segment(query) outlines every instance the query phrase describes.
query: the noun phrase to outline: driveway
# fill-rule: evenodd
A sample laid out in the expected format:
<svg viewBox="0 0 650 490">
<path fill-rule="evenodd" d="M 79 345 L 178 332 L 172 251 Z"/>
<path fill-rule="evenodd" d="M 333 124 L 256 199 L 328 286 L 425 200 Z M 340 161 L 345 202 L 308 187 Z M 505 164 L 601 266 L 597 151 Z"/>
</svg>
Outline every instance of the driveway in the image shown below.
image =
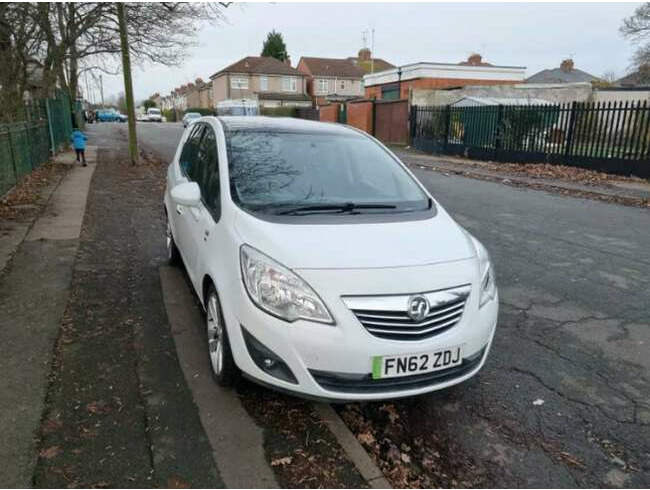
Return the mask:
<svg viewBox="0 0 650 490">
<path fill-rule="evenodd" d="M 448 473 L 474 471 L 484 483 L 494 486 L 584 487 L 607 486 L 650 487 L 650 323 L 647 319 L 650 308 L 650 215 L 648 211 L 441 174 L 417 167 L 413 159 L 413 171 L 453 217 L 486 245 L 495 265 L 501 300 L 500 323 L 491 355 L 481 374 L 459 388 L 391 404 L 401 423 L 407 425 L 406 435 L 433 454 L 445 454 Z M 140 143 L 161 159 L 170 161 L 182 132 L 181 125 L 138 124 Z M 380 416 L 385 404 L 348 405 L 341 409 L 344 417 L 352 413 L 369 421 L 375 442 L 394 435 L 396 420 Z M 366 438 L 366 447 L 382 459 L 385 451 Z M 412 449 L 411 464 L 426 468 L 426 462 Z"/>
</svg>

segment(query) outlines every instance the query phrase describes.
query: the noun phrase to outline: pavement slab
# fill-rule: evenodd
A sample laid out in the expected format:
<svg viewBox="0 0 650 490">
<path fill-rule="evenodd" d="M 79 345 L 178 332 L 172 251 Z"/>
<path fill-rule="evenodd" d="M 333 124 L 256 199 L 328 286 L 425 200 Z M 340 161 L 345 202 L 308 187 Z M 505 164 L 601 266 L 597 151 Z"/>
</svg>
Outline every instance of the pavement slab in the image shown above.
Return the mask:
<svg viewBox="0 0 650 490">
<path fill-rule="evenodd" d="M 0 369 L 4 375 L 0 378 L 0 431 L 3 435 L 0 444 L 0 473 L 4 476 L 3 483 L 8 486 L 27 487 L 32 486 L 32 474 L 36 459 L 34 438 L 40 426 L 47 388 L 54 343 L 59 335 L 59 329 L 69 295 L 71 278 L 79 243 L 79 237 L 87 195 L 94 168 L 94 162 L 87 167 L 76 167 L 64 176 L 58 186 L 53 185 L 43 190 L 44 194 L 51 196 L 42 213 L 31 226 L 29 222 L 18 223 L 8 237 L 3 237 L 3 262 L 12 254 L 12 267 L 0 277 Z M 61 233 L 57 227 L 65 223 L 66 233 Z M 74 208 L 66 204 L 68 200 L 75 203 Z M 30 234 L 35 229 L 39 231 L 30 238 Z M 51 216 L 58 216 L 53 222 Z"/>
<path fill-rule="evenodd" d="M 163 225 L 158 192 L 158 172 L 148 166 L 132 167 L 128 162 L 125 144 L 111 141 L 117 136 L 111 131 L 98 132 L 90 128 L 88 137 L 99 145 L 97 169 L 91 186 L 68 305 L 57 344 L 38 449 L 40 455 L 34 475 L 35 486 L 184 487 L 223 487 L 223 482 L 211 456 L 210 447 L 177 360 L 163 304 L 157 267 L 163 259 L 162 238 Z"/>
</svg>

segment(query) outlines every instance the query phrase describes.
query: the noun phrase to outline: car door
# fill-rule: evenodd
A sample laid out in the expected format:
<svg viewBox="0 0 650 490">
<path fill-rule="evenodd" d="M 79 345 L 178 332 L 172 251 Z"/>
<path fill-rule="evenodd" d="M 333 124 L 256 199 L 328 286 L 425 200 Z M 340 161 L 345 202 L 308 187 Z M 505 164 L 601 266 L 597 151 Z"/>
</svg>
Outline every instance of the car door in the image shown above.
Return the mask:
<svg viewBox="0 0 650 490">
<path fill-rule="evenodd" d="M 194 224 L 200 215 L 201 211 L 200 208 L 185 206 L 176 202 L 172 202 L 172 209 L 169 214 L 173 216 L 174 222 L 175 239 L 188 273 L 192 279 L 194 274 L 191 264 L 195 262 L 194 256 L 196 252 L 195 247 L 196 240 L 193 239 L 192 234 L 194 231 Z M 199 150 L 201 141 L 203 134 L 203 126 L 201 125 L 194 128 L 185 143 L 179 159 L 179 165 L 181 173 L 187 180 L 199 183 L 197 180 L 201 173 L 199 157 Z"/>
<path fill-rule="evenodd" d="M 208 248 L 215 223 L 219 221 L 221 211 L 219 185 L 218 159 L 216 137 L 214 130 L 209 124 L 202 124 L 204 128 L 197 155 L 198 169 L 196 180 L 201 191 L 201 204 L 195 220 L 191 224 L 192 229 L 190 235 L 193 242 L 191 246 L 193 253 L 189 260 L 189 266 L 193 272 L 195 281 L 201 281 L 207 254 L 212 253 Z M 199 288 L 199 284 L 195 283 L 195 287 Z"/>
</svg>

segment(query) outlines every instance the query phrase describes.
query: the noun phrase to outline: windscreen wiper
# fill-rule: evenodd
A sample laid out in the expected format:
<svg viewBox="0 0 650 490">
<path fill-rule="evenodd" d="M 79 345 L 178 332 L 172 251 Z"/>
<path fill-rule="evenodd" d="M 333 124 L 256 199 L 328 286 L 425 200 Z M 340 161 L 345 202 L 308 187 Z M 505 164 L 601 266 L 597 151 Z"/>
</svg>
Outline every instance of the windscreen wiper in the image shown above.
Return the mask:
<svg viewBox="0 0 650 490">
<path fill-rule="evenodd" d="M 358 210 L 381 209 L 396 209 L 396 205 L 384 204 L 357 204 L 350 202 L 346 203 L 334 204 L 308 205 L 295 207 L 276 213 L 279 215 L 304 214 L 326 212 L 333 212 L 337 214 L 348 213 L 353 213 Z"/>
</svg>

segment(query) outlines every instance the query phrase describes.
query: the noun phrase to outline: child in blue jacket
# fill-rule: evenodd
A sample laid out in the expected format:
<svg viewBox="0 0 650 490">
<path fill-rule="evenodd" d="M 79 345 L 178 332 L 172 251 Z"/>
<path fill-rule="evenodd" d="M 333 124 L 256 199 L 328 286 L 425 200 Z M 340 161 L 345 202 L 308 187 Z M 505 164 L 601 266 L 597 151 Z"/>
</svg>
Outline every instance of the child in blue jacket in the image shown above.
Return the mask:
<svg viewBox="0 0 650 490">
<path fill-rule="evenodd" d="M 72 133 L 71 138 L 76 154 L 76 161 L 79 162 L 81 157 L 82 165 L 87 167 L 85 156 L 85 149 L 87 137 L 82 131 L 77 128 L 75 128 Z"/>
</svg>

